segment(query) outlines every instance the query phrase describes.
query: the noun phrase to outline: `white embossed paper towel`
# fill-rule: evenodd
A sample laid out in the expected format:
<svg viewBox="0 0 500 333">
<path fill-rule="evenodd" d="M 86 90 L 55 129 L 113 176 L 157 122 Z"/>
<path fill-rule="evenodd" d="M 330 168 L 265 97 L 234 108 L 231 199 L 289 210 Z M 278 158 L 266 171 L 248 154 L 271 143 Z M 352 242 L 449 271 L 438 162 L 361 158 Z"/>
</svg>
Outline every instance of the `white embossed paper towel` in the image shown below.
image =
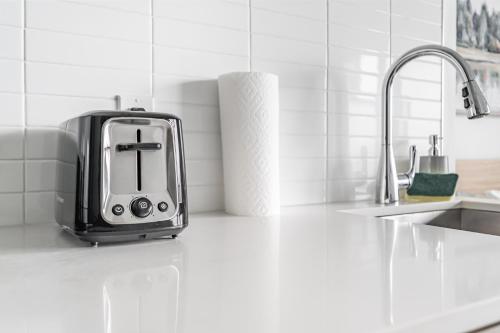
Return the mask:
<svg viewBox="0 0 500 333">
<path fill-rule="evenodd" d="M 280 209 L 279 184 L 279 90 L 278 77 L 274 74 L 255 72 L 235 72 L 220 76 L 218 81 L 223 155 L 224 186 L 225 194 L 225 208 L 227 213 L 238 215 L 253 216 L 266 216 L 278 214 Z"/>
</svg>

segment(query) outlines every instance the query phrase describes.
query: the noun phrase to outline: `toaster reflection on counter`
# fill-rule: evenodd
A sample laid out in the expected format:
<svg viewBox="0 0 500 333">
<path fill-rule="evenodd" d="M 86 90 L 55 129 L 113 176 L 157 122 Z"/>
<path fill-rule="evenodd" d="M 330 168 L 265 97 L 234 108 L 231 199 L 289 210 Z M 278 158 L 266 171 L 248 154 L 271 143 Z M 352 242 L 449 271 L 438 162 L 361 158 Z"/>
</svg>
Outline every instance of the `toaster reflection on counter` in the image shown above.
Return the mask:
<svg viewBox="0 0 500 333">
<path fill-rule="evenodd" d="M 175 238 L 188 224 L 185 168 L 181 120 L 176 117 L 168 114 L 132 111 L 96 111 L 71 119 L 62 124 L 62 132 L 59 138 L 56 201 L 56 220 L 62 227 L 81 239 L 93 243 L 144 239 L 170 236 Z"/>
</svg>

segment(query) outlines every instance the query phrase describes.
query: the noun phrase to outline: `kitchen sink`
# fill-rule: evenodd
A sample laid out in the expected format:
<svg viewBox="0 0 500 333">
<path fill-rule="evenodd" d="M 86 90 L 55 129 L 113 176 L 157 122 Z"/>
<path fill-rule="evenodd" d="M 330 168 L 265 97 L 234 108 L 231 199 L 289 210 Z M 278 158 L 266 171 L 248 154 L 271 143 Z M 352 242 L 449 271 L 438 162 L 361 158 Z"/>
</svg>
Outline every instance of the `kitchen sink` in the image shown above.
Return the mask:
<svg viewBox="0 0 500 333">
<path fill-rule="evenodd" d="M 395 215 L 383 216 L 378 216 L 381 218 L 392 220 L 399 222 L 418 224 L 423 224 L 440 227 L 494 235 L 500 235 L 500 212 L 461 208 L 456 209 L 432 211 Z"/>
</svg>

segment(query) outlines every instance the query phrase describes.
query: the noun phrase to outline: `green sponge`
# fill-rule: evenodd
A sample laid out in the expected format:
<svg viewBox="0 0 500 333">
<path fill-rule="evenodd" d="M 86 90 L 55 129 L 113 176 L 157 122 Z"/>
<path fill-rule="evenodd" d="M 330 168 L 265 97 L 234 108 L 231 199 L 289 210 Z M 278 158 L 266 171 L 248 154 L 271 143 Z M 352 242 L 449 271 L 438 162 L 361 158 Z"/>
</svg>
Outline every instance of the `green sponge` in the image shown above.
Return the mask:
<svg viewBox="0 0 500 333">
<path fill-rule="evenodd" d="M 411 186 L 407 191 L 407 194 L 411 196 L 419 196 L 442 197 L 450 197 L 454 195 L 456 186 L 458 179 L 458 174 L 442 174 L 420 173 L 416 173 Z"/>
</svg>

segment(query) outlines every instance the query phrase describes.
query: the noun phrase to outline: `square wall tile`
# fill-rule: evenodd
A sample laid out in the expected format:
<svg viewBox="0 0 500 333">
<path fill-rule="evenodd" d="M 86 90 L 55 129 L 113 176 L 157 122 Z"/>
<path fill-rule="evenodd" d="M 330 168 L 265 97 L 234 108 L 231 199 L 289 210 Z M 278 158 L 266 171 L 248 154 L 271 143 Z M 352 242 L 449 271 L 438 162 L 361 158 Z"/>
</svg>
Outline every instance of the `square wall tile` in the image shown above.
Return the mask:
<svg viewBox="0 0 500 333">
<path fill-rule="evenodd" d="M 26 224 L 32 224 L 54 222 L 55 220 L 55 192 L 38 192 L 36 193 L 25 193 L 25 212 Z"/>
<path fill-rule="evenodd" d="M 26 159 L 39 159 L 52 160 L 57 159 L 58 139 L 61 131 L 57 128 L 46 128 L 27 128 L 26 133 Z"/>
<path fill-rule="evenodd" d="M 24 223 L 23 202 L 23 193 L 14 193 L 4 194 L 0 193 L 0 226 L 15 225 L 20 225 Z"/>
<path fill-rule="evenodd" d="M 0 117 L 0 126 L 24 126 L 24 113 L 23 102 L 24 98 L 23 94 L 19 93 L 0 93 L 0 105 L 2 105 L 2 109 L 1 113 L 2 117 Z"/>
<path fill-rule="evenodd" d="M 2 46 L 0 49 L 0 58 L 19 59 L 23 59 L 23 53 L 22 55 L 23 45 L 23 30 L 17 27 L 3 26 L 0 25 L 0 39 L 2 42 Z"/>
<path fill-rule="evenodd" d="M 21 159 L 24 157 L 24 138 L 25 132 L 24 128 L 20 127 L 0 127 L 0 160 L 4 160 Z"/>
<path fill-rule="evenodd" d="M 0 3 L 0 24 L 12 26 L 22 27 L 23 23 L 23 2 L 18 0 L 2 0 Z"/>
<path fill-rule="evenodd" d="M 21 160 L 4 161 L 0 160 L 0 192 L 21 192 L 25 189 L 23 184 L 24 180 L 23 174 L 24 170 L 24 162 Z"/>
<path fill-rule="evenodd" d="M 54 191 L 56 188 L 56 161 L 43 161 L 30 160 L 26 161 L 25 190 L 27 192 L 50 191 Z"/>
<path fill-rule="evenodd" d="M 2 78 L 0 81 L 0 91 L 3 93 L 22 93 L 24 88 L 23 83 L 23 77 L 24 79 L 23 70 L 23 62 L 19 60 L 4 59 L 0 59 L 0 73 L 2 73 Z"/>
</svg>

